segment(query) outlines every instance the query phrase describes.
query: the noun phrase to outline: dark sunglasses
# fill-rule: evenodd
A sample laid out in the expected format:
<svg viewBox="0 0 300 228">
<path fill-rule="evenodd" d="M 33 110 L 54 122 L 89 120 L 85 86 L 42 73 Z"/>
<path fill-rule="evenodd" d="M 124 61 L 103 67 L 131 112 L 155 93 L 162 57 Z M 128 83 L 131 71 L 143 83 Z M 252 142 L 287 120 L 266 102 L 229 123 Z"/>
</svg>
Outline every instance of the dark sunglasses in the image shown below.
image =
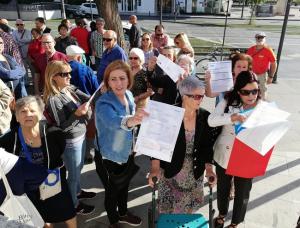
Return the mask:
<svg viewBox="0 0 300 228">
<path fill-rule="evenodd" d="M 3 42 L 0 42 L 0 44 L 3 44 Z"/>
<path fill-rule="evenodd" d="M 129 60 L 138 60 L 140 58 L 136 57 L 129 57 Z"/>
<path fill-rule="evenodd" d="M 240 95 L 245 96 L 249 96 L 250 94 L 255 95 L 257 95 L 259 91 L 259 89 L 256 89 L 252 90 L 239 90 Z"/>
<path fill-rule="evenodd" d="M 258 36 L 255 38 L 259 40 L 260 39 L 266 38 L 263 36 Z"/>
<path fill-rule="evenodd" d="M 164 35 L 162 34 L 156 34 L 157 37 L 162 37 Z"/>
<path fill-rule="evenodd" d="M 25 24 L 16 24 L 16 26 L 23 26 Z"/>
<path fill-rule="evenodd" d="M 70 77 L 68 76 L 72 73 L 70 72 L 62 72 L 55 74 L 63 78 Z"/>
<path fill-rule="evenodd" d="M 142 41 L 149 41 L 151 39 L 147 38 L 143 38 Z"/>
<path fill-rule="evenodd" d="M 106 42 L 110 42 L 114 39 L 110 38 L 103 38 L 101 39 L 105 42 L 106 40 Z"/>
<path fill-rule="evenodd" d="M 204 95 L 195 95 L 185 94 L 187 97 L 192 98 L 195 100 L 202 100 L 204 97 Z"/>
</svg>

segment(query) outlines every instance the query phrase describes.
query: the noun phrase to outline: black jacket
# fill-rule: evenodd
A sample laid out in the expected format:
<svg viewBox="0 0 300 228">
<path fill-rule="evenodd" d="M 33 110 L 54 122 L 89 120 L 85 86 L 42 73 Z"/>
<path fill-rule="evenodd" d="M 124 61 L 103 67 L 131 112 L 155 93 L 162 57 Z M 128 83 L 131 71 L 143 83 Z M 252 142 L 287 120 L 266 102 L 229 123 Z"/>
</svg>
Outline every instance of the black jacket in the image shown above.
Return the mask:
<svg viewBox="0 0 300 228">
<path fill-rule="evenodd" d="M 205 163 L 213 163 L 213 146 L 216 139 L 217 129 L 209 127 L 207 121 L 209 114 L 210 114 L 207 110 L 200 108 L 197 113 L 195 131 L 194 141 L 193 156 L 193 166 L 194 176 L 196 180 L 204 173 L 205 167 Z M 186 150 L 186 143 L 185 134 L 184 123 L 182 123 L 176 143 L 172 159 L 170 163 L 164 161 L 160 161 L 160 166 L 164 171 L 164 176 L 167 178 L 171 178 L 175 176 L 182 168 L 185 156 Z"/>
<path fill-rule="evenodd" d="M 61 157 L 64 151 L 65 147 L 65 138 L 62 130 L 56 127 L 51 127 L 46 124 L 45 121 L 40 121 L 40 130 L 42 145 L 42 149 L 44 157 L 44 166 L 48 169 L 48 158 L 46 146 L 46 142 L 43 128 L 45 127 L 46 136 L 50 162 L 50 169 L 54 169 L 63 165 L 62 157 Z M 8 152 L 13 153 L 18 156 L 21 152 L 22 148 L 18 135 L 18 126 L 0 138 L 0 147 L 2 147 Z"/>
</svg>

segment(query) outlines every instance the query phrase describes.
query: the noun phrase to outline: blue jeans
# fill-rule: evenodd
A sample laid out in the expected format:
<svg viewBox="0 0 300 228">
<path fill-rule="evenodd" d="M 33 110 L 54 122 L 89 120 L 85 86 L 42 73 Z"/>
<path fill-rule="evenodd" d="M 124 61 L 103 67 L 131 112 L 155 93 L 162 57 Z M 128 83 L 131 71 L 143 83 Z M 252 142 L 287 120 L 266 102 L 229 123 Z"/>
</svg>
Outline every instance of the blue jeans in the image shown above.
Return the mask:
<svg viewBox="0 0 300 228">
<path fill-rule="evenodd" d="M 66 168 L 68 172 L 68 176 L 67 181 L 74 205 L 74 207 L 77 207 L 78 203 L 77 195 L 79 194 L 81 190 L 80 179 L 81 171 L 83 167 L 84 163 L 85 148 L 86 146 L 85 135 L 81 140 L 74 143 L 70 146 L 71 145 L 66 145 L 65 152 L 64 150 L 63 158 Z"/>
<path fill-rule="evenodd" d="M 15 96 L 15 98 L 16 100 L 20 98 L 25 97 L 27 96 L 27 92 L 25 86 L 25 80 L 23 76 L 22 78 L 13 81 L 13 88 Z"/>
</svg>

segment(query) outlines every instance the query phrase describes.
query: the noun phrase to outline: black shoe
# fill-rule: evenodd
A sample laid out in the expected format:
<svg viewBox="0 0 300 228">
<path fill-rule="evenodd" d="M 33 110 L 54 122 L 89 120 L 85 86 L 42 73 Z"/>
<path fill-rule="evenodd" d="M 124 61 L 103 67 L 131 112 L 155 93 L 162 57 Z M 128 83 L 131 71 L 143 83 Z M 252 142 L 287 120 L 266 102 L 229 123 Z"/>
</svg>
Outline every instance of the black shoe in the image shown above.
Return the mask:
<svg viewBox="0 0 300 228">
<path fill-rule="evenodd" d="M 126 223 L 132 226 L 138 226 L 142 224 L 142 221 L 140 217 L 134 215 L 129 212 L 126 212 L 128 213 L 124 216 L 119 216 L 119 223 Z"/>
<path fill-rule="evenodd" d="M 214 218 L 214 228 L 223 228 L 224 226 L 225 221 L 225 217 L 221 216 L 217 216 L 219 217 Z"/>
<path fill-rule="evenodd" d="M 81 202 L 80 201 L 76 209 L 76 213 L 82 215 L 86 215 L 90 214 L 94 211 L 95 207 L 90 205 L 85 204 Z"/>
<path fill-rule="evenodd" d="M 77 199 L 79 200 L 84 199 L 91 199 L 95 197 L 96 197 L 96 193 L 94 192 L 89 192 L 82 190 L 81 191 L 79 195 L 77 195 Z"/>
</svg>

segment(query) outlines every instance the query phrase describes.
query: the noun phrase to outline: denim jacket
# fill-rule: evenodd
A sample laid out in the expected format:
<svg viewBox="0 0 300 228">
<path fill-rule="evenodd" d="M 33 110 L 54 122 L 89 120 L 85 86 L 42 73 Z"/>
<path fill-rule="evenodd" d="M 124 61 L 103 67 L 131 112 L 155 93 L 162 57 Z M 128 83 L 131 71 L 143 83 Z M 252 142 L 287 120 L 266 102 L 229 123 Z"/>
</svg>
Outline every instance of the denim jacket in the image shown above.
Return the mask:
<svg viewBox="0 0 300 228">
<path fill-rule="evenodd" d="M 3 54 L 3 55 L 6 59 L 9 65 L 9 69 L 7 69 L 7 67 L 5 63 L 1 61 L 0 62 L 0 78 L 5 82 L 11 81 L 13 80 L 17 80 L 21 78 L 26 74 L 25 70 L 23 66 L 19 65 L 13 57 L 6 54 Z"/>
<path fill-rule="evenodd" d="M 126 96 L 129 106 L 130 112 L 130 116 L 126 112 L 126 107 L 121 103 L 117 97 L 112 91 L 108 91 L 101 96 L 96 102 L 96 106 L 95 115 L 97 134 L 98 148 L 102 155 L 106 159 L 116 162 L 121 163 L 126 163 L 130 154 L 132 149 L 133 137 L 133 133 L 132 128 L 127 128 L 126 123 L 127 119 L 133 115 L 134 115 L 135 109 L 134 99 L 132 94 L 130 91 L 126 91 Z"/>
</svg>

